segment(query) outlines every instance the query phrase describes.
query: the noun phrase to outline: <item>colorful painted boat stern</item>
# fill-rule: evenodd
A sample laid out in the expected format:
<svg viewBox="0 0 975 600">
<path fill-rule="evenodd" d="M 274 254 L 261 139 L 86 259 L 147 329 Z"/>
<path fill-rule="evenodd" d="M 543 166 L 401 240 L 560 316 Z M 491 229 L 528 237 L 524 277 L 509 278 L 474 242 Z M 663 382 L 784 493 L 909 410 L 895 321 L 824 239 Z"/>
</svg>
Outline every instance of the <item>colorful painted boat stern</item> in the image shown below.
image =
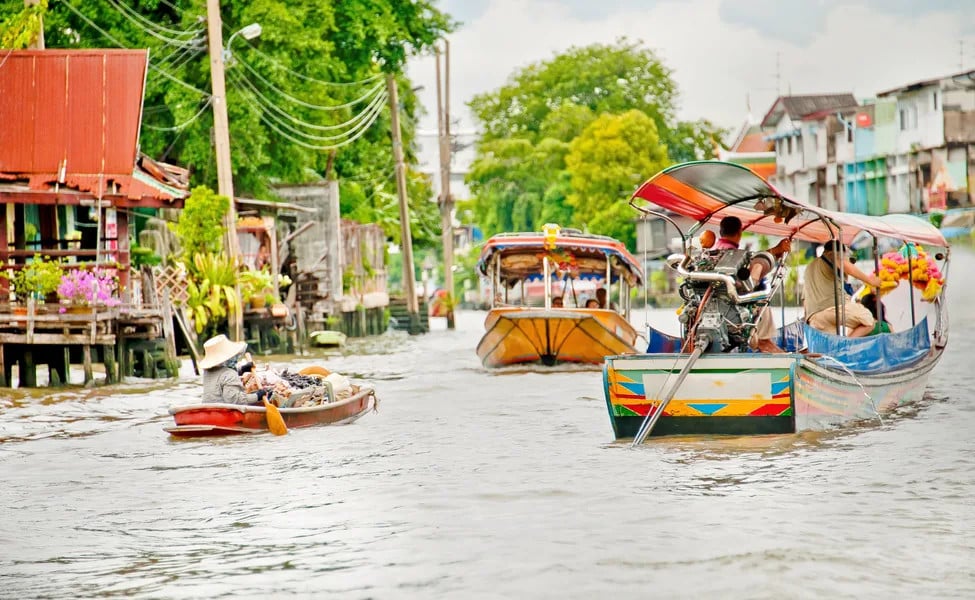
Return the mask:
<svg viewBox="0 0 975 600">
<path fill-rule="evenodd" d="M 788 354 L 703 355 L 693 366 L 687 377 L 668 404 L 652 432 L 652 436 L 713 434 L 746 435 L 789 433 L 795 432 L 794 375 L 801 356 Z M 647 414 L 657 409 L 660 400 L 676 382 L 678 375 L 688 359 L 685 353 L 607 357 L 604 367 L 604 385 L 610 419 L 617 439 L 633 438 Z"/>
</svg>

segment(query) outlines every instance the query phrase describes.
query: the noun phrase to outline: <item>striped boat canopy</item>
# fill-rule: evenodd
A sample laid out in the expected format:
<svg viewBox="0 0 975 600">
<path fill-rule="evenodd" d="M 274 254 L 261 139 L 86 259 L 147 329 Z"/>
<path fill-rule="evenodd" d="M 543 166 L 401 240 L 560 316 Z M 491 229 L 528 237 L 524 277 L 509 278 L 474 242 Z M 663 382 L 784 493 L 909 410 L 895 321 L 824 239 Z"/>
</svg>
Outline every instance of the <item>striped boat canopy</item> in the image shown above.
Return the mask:
<svg viewBox="0 0 975 600">
<path fill-rule="evenodd" d="M 542 257 L 547 253 L 569 253 L 574 261 L 572 270 L 582 279 L 605 278 L 607 259 L 611 265 L 612 280 L 616 282 L 621 274 L 631 284 L 641 284 L 645 275 L 639 263 L 620 241 L 610 237 L 588 234 L 563 229 L 554 239 L 554 250 L 546 250 L 544 234 L 536 232 L 499 234 L 491 237 L 484 245 L 477 266 L 480 273 L 490 277 L 490 268 L 496 256 L 501 260 L 500 270 L 502 281 L 532 280 L 542 278 Z"/>
<path fill-rule="evenodd" d="M 940 230 L 925 220 L 909 215 L 898 214 L 874 216 L 832 211 L 787 198 L 766 181 L 742 165 L 718 161 L 699 161 L 684 163 L 667 168 L 643 184 L 634 194 L 630 202 L 637 209 L 636 198 L 698 221 L 698 225 L 690 233 L 708 224 L 717 225 L 725 216 L 735 216 L 741 219 L 744 229 L 749 232 L 821 243 L 837 237 L 847 245 L 863 231 L 877 237 L 884 237 L 945 248 L 947 244 Z"/>
</svg>

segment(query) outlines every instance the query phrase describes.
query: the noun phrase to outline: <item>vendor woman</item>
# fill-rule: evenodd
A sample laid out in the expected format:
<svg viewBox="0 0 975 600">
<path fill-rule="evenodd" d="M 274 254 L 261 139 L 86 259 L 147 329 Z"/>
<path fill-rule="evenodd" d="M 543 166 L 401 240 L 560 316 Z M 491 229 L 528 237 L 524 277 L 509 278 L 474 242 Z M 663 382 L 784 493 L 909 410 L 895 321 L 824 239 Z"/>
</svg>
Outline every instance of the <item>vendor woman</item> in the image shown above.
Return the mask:
<svg viewBox="0 0 975 600">
<path fill-rule="evenodd" d="M 225 335 L 220 334 L 204 342 L 205 355 L 198 365 L 203 369 L 203 403 L 252 404 L 262 405 L 265 396 L 270 396 L 271 390 L 262 388 L 255 393 L 246 393 L 237 370 L 237 364 L 247 346 L 246 342 L 232 342 Z"/>
</svg>

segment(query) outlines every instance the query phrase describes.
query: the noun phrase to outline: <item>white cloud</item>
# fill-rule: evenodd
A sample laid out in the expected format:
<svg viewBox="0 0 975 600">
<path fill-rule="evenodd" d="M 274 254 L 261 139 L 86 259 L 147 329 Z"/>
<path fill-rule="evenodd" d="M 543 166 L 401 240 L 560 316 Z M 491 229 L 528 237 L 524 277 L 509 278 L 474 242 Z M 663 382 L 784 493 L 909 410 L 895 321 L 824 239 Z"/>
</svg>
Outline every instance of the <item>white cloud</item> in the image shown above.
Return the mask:
<svg viewBox="0 0 975 600">
<path fill-rule="evenodd" d="M 776 95 L 776 54 L 780 55 L 781 91 L 794 93 L 853 92 L 860 98 L 906 82 L 955 72 L 959 62 L 959 39 L 975 28 L 975 11 L 946 5 L 932 12 L 924 0 L 916 0 L 914 12 L 905 0 L 898 0 L 895 11 L 883 13 L 869 7 L 864 0 L 833 1 L 820 4 L 820 13 L 794 13 L 790 29 L 808 24 L 808 34 L 791 42 L 761 34 L 753 11 L 750 22 L 729 22 L 722 17 L 723 0 L 660 1 L 642 9 L 637 2 L 616 1 L 603 3 L 606 12 L 580 11 L 575 0 L 490 0 L 469 13 L 469 21 L 451 36 L 452 111 L 468 128 L 474 125 L 464 104 L 474 95 L 498 88 L 520 67 L 549 58 L 571 46 L 612 42 L 621 36 L 644 40 L 672 68 L 681 92 L 680 118 L 706 118 L 726 127 L 737 127 L 746 113 L 746 96 L 750 96 L 752 112 L 760 117 Z M 422 123 L 423 128 L 436 129 L 434 62 L 428 57 L 412 60 L 408 72 L 416 84 L 426 87 L 420 96 L 429 113 Z M 975 39 L 969 38 L 968 67 L 975 67 Z"/>
</svg>

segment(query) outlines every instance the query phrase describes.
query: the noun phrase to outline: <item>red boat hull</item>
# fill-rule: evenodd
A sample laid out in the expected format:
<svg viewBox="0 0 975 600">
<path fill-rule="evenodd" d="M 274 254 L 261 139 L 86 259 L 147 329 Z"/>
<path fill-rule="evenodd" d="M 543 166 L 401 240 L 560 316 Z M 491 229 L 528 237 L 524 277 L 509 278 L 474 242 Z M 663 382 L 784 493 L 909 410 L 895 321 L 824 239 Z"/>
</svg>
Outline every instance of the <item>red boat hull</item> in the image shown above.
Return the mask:
<svg viewBox="0 0 975 600">
<path fill-rule="evenodd" d="M 211 403 L 170 408 L 175 421 L 175 427 L 163 428 L 171 434 L 180 437 L 194 437 L 268 432 L 266 409 L 262 406 L 254 406 Z M 318 406 L 295 408 L 283 408 L 279 409 L 288 429 L 317 425 L 350 423 L 375 407 L 376 401 L 373 388 L 363 388 L 360 392 L 345 400 Z"/>
</svg>

